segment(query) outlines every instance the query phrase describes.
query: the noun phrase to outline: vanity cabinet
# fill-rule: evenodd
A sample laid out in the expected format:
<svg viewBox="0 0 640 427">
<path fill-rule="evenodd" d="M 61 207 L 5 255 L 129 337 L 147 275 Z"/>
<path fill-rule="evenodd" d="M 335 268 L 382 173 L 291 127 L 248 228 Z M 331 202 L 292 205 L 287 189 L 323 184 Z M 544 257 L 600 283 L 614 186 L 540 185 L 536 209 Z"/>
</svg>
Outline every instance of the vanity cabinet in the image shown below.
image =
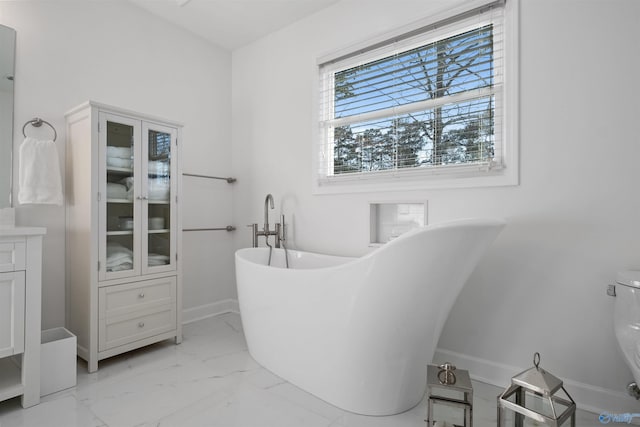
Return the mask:
<svg viewBox="0 0 640 427">
<path fill-rule="evenodd" d="M 13 228 L 0 228 L 0 401 L 21 395 L 22 406 L 26 408 L 38 404 L 40 400 L 40 347 L 41 331 L 42 239 L 46 229 L 38 227 L 17 227 Z"/>
<path fill-rule="evenodd" d="M 181 264 L 179 258 L 181 239 L 179 192 L 181 181 L 179 144 L 182 126 L 178 123 L 93 102 L 88 102 L 67 113 L 67 294 L 67 327 L 78 337 L 78 355 L 87 361 L 89 373 L 97 370 L 99 360 L 172 337 L 178 343 L 182 340 L 181 317 Z"/>
</svg>

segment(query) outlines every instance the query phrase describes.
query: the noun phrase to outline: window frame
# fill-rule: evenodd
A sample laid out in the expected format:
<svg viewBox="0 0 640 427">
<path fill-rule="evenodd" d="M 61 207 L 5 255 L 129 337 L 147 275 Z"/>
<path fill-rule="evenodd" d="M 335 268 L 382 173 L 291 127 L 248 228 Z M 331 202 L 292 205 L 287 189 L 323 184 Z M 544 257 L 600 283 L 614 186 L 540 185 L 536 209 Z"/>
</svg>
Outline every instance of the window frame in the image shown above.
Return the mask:
<svg viewBox="0 0 640 427">
<path fill-rule="evenodd" d="M 403 51 L 462 33 L 471 26 L 496 21 L 488 14 L 482 14 L 477 10 L 486 8 L 489 3 L 496 3 L 487 0 L 467 1 L 466 8 L 454 7 L 446 14 L 440 14 L 400 28 L 390 34 L 385 34 L 318 59 L 317 63 L 318 81 L 317 100 L 318 124 L 313 155 L 313 190 L 315 194 L 402 190 L 458 188 L 519 185 L 518 96 L 518 32 L 517 23 L 519 0 L 509 0 L 501 6 L 503 13 L 501 20 L 503 45 L 501 52 L 502 89 L 495 93 L 496 107 L 500 103 L 500 117 L 496 117 L 495 132 L 497 164 L 491 163 L 453 164 L 438 166 L 359 172 L 331 175 L 334 161 L 333 143 L 327 135 L 328 128 L 324 123 L 331 119 L 333 102 L 331 98 L 335 87 L 332 77 L 336 72 L 389 56 L 390 47 Z M 328 101 L 327 108 L 322 107 Z"/>
</svg>

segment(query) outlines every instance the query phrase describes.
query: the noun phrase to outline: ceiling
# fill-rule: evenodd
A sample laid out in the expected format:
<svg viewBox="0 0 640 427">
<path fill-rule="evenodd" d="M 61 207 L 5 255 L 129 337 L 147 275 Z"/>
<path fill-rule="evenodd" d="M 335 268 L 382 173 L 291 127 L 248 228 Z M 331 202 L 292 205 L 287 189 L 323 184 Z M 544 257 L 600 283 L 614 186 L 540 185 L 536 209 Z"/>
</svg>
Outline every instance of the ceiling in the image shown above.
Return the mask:
<svg viewBox="0 0 640 427">
<path fill-rule="evenodd" d="M 213 43 L 229 50 L 233 50 L 248 44 L 266 35 L 331 5 L 340 0 L 129 0 L 133 3 L 164 19 L 200 36 Z"/>
</svg>

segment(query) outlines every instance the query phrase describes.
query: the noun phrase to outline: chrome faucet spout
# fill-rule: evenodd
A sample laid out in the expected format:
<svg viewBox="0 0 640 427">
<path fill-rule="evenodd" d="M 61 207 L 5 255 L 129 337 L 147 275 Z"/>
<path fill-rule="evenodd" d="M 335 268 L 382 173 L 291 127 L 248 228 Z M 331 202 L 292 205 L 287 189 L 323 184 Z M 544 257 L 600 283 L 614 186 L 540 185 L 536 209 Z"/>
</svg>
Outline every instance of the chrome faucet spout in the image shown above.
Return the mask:
<svg viewBox="0 0 640 427">
<path fill-rule="evenodd" d="M 267 233 L 269 232 L 268 211 L 270 205 L 270 209 L 274 209 L 274 202 L 273 197 L 271 194 L 267 194 L 266 199 L 265 197 L 264 214 L 264 232 Z"/>
</svg>

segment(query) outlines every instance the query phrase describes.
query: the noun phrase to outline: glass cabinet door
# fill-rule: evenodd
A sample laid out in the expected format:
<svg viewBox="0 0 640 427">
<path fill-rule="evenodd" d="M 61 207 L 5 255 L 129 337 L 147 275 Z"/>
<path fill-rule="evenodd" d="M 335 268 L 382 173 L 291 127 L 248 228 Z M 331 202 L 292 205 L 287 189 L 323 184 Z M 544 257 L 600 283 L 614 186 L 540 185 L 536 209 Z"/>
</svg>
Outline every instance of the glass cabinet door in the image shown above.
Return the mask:
<svg viewBox="0 0 640 427">
<path fill-rule="evenodd" d="M 175 270 L 176 266 L 176 190 L 177 178 L 176 174 L 177 166 L 172 155 L 176 146 L 176 129 L 151 123 L 143 122 L 142 127 L 142 172 L 143 176 L 142 191 L 143 196 L 142 213 L 143 222 L 142 227 L 142 251 L 143 255 L 142 266 L 142 273 L 148 273 Z"/>
<path fill-rule="evenodd" d="M 140 244 L 139 240 L 140 206 L 138 199 L 140 192 L 138 176 L 140 172 L 135 160 L 140 149 L 140 121 L 101 112 L 99 120 L 100 160 L 99 184 L 100 188 L 99 207 L 99 229 L 100 261 L 99 276 L 101 280 L 138 275 L 140 270 Z"/>
</svg>

